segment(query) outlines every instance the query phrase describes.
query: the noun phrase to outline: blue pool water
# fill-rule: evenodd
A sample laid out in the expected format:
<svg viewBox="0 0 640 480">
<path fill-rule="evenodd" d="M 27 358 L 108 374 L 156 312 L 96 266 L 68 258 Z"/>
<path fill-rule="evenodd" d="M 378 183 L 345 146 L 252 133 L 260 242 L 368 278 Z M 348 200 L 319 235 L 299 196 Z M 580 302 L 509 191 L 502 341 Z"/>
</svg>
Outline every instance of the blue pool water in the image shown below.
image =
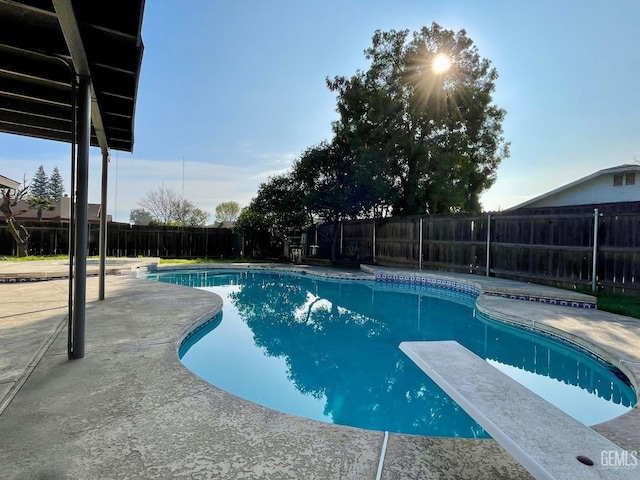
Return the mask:
<svg viewBox="0 0 640 480">
<path fill-rule="evenodd" d="M 219 273 L 215 271 L 173 272 L 148 275 L 149 279 L 210 290 L 221 296 L 224 302 L 223 313 L 183 344 L 180 353 L 182 362 L 196 374 L 212 384 L 253 402 L 285 412 L 327 422 L 370 429 L 423 435 L 480 438 L 489 435 L 397 348 L 401 341 L 454 339 L 527 387 L 587 425 L 599 423 L 628 411 L 636 401 L 635 393 L 621 373 L 585 352 L 555 339 L 485 318 L 474 310 L 474 296 L 436 288 L 412 292 L 374 282 L 339 282 L 308 276 L 247 272 Z"/>
</svg>

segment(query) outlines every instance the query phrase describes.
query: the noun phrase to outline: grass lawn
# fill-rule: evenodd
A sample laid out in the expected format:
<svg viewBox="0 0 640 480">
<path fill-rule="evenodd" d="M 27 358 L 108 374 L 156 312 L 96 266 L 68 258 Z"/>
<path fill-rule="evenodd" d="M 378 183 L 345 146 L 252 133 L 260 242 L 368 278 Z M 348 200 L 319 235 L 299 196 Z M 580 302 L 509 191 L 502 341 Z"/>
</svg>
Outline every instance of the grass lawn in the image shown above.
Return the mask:
<svg viewBox="0 0 640 480">
<path fill-rule="evenodd" d="M 184 264 L 211 263 L 286 263 L 286 260 L 272 259 L 259 259 L 259 260 L 251 258 L 226 258 L 222 259 L 214 258 L 176 259 L 161 258 L 159 263 Z M 22 262 L 48 260 L 67 260 L 69 259 L 68 255 L 51 255 L 43 256 L 32 255 L 23 257 L 7 256 L 0 256 L 0 261 Z M 90 259 L 98 259 L 98 256 L 91 256 Z M 107 259 L 116 259 L 119 257 L 107 257 Z"/>
<path fill-rule="evenodd" d="M 51 255 L 43 256 L 31 255 L 23 257 L 7 256 L 0 256 L 0 261 L 5 261 L 22 262 L 44 260 L 68 260 L 70 256 L 66 255 Z"/>
<path fill-rule="evenodd" d="M 625 295 L 605 293 L 599 293 L 597 296 L 597 308 L 600 310 L 606 311 L 631 317 L 640 318 L 640 297 Z"/>
<path fill-rule="evenodd" d="M 212 263 L 288 263 L 284 260 L 272 259 L 260 259 L 246 258 L 226 258 L 222 259 L 214 258 L 205 258 L 183 259 L 178 259 L 160 258 L 159 264 L 189 264 Z"/>
</svg>

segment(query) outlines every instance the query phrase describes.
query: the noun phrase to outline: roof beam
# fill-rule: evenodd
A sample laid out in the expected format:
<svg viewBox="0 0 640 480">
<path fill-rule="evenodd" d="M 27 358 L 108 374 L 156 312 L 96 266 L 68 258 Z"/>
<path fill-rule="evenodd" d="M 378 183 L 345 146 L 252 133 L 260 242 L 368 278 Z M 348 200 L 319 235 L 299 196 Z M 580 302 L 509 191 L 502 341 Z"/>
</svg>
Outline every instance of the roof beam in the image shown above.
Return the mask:
<svg viewBox="0 0 640 480">
<path fill-rule="evenodd" d="M 77 19 L 70 0 L 52 0 L 65 40 L 72 58 L 73 64 L 77 74 L 91 79 L 89 64 L 80 31 Z M 98 142 L 103 153 L 108 153 L 109 147 L 95 90 L 92 82 L 90 82 L 91 106 L 91 117 L 94 129 L 98 139 Z"/>
</svg>

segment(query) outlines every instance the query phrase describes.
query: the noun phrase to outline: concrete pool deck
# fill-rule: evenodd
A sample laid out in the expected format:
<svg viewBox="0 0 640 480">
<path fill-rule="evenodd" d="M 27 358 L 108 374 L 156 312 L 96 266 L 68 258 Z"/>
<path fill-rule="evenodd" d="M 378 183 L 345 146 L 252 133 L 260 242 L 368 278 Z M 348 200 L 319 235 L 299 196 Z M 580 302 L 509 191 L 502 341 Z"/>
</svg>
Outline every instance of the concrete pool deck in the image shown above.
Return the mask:
<svg viewBox="0 0 640 480">
<path fill-rule="evenodd" d="M 493 440 L 472 440 L 389 434 L 382 470 L 378 471 L 385 438 L 384 433 L 322 423 L 274 411 L 246 401 L 204 382 L 186 369 L 176 356 L 179 342 L 198 319 L 207 318 L 221 309 L 220 298 L 202 290 L 140 280 L 129 275 L 107 275 L 105 301 L 97 301 L 97 277 L 88 278 L 88 292 L 85 359 L 68 361 L 66 351 L 67 280 L 18 281 L 25 278 L 48 278 L 41 275 L 68 269 L 63 262 L 0 262 L 0 278 L 13 283 L 0 283 L 0 471 L 3 478 L 191 478 L 376 479 L 445 478 L 530 478 L 529 474 Z M 521 301 L 482 295 L 477 306 L 507 321 L 521 318 L 564 331 L 611 354 L 640 379 L 640 321 L 596 311 Z M 631 412 L 593 428 L 628 451 L 640 451 L 640 416 L 637 406 Z M 155 262 L 151 259 L 140 259 L 140 263 L 111 265 L 115 271 Z M 333 276 L 337 270 L 303 266 L 301 270 Z M 463 275 L 477 282 L 486 281 L 508 289 L 508 282 Z M 338 271 L 340 277 L 363 278 L 363 272 Z M 524 285 L 511 282 L 514 292 Z M 89 265 L 91 275 L 98 266 Z M 530 292 L 539 287 L 527 285 Z"/>
</svg>

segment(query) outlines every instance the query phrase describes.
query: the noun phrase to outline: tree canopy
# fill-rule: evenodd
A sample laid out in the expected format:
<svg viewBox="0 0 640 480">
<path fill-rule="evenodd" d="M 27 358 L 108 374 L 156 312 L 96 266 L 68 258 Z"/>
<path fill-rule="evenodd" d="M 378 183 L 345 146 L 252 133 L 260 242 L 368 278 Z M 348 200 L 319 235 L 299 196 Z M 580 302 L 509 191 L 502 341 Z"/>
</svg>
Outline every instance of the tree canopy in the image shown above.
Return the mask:
<svg viewBox="0 0 640 480">
<path fill-rule="evenodd" d="M 215 210 L 215 216 L 217 222 L 235 222 L 237 219 L 240 212 L 240 206 L 238 202 L 232 201 L 223 202 L 218 205 Z"/>
<path fill-rule="evenodd" d="M 46 174 L 43 165 L 40 165 L 35 173 L 30 186 L 30 194 L 32 199 L 36 199 L 35 203 L 45 203 L 41 200 L 48 200 L 50 203 L 59 201 L 64 196 L 64 184 L 62 176 L 59 171 L 58 167 L 54 167 L 53 171 L 50 177 Z"/>
<path fill-rule="evenodd" d="M 64 184 L 62 176 L 59 171 L 57 165 L 53 170 L 51 175 L 49 179 L 48 188 L 48 192 L 50 200 L 55 202 L 60 200 L 64 195 Z"/>
<path fill-rule="evenodd" d="M 130 222 L 135 225 L 149 225 L 153 221 L 153 217 L 151 213 L 146 210 L 142 208 L 135 208 L 130 211 Z"/>
<path fill-rule="evenodd" d="M 52 201 L 47 198 L 35 197 L 30 197 L 25 199 L 28 204 L 30 208 L 37 210 L 37 219 L 40 223 L 42 220 L 42 215 L 45 210 L 49 210 L 50 211 L 54 209 L 54 205 Z"/>
<path fill-rule="evenodd" d="M 415 32 L 404 30 L 376 31 L 364 56 L 371 62 L 367 71 L 357 71 L 352 77 L 338 76 L 327 80 L 327 87 L 337 94 L 338 120 L 333 123 L 333 138 L 305 150 L 289 172 L 271 178 L 261 186 L 256 196 L 240 215 L 240 230 L 249 235 L 252 222 L 264 232 L 263 222 L 268 223 L 271 236 L 282 237 L 288 227 L 307 225 L 316 219 L 331 222 L 354 218 L 481 211 L 479 195 L 495 182 L 497 166 L 509 155 L 509 145 L 502 136 L 502 125 L 506 112 L 493 103 L 492 96 L 498 75 L 489 60 L 482 58 L 464 30 L 453 32 L 434 23 Z"/>
<path fill-rule="evenodd" d="M 286 237 L 290 228 L 300 228 L 310 222 L 302 200 L 304 193 L 299 183 L 289 174 L 284 174 L 271 177 L 267 182 L 262 183 L 256 196 L 247 207 L 243 208 L 236 222 L 235 231 L 245 236 L 254 243 L 256 250 L 266 252 L 281 244 Z"/>
<path fill-rule="evenodd" d="M 148 192 L 139 200 L 138 204 L 142 209 L 132 209 L 130 218 L 133 219 L 135 214 L 136 218 L 140 218 L 146 211 L 152 218 L 151 223 L 156 222 L 163 225 L 182 226 L 203 226 L 207 221 L 209 214 L 194 205 L 191 201 L 184 198 L 174 191 L 168 188 L 161 187 L 157 190 Z"/>
<path fill-rule="evenodd" d="M 47 175 L 44 169 L 43 165 L 40 165 L 35 173 L 30 186 L 30 193 L 31 197 L 45 199 L 49 199 L 49 180 Z"/>
<path fill-rule="evenodd" d="M 468 212 L 480 211 L 479 195 L 494 183 L 496 170 L 502 160 L 508 157 L 508 145 L 502 135 L 502 122 L 507 112 L 492 103 L 492 95 L 498 75 L 489 60 L 481 58 L 475 46 L 463 30 L 452 32 L 434 23 L 410 34 L 409 30 L 376 31 L 364 56 L 372 62 L 367 72 L 359 71 L 352 77 L 337 77 L 327 80 L 328 87 L 338 94 L 337 102 L 340 118 L 333 126 L 336 136 L 344 138 L 360 166 L 369 172 L 373 191 L 381 195 L 378 207 L 390 206 L 394 215 L 405 214 Z M 445 57 L 451 66 L 442 70 L 434 68 L 434 61 Z"/>
</svg>

